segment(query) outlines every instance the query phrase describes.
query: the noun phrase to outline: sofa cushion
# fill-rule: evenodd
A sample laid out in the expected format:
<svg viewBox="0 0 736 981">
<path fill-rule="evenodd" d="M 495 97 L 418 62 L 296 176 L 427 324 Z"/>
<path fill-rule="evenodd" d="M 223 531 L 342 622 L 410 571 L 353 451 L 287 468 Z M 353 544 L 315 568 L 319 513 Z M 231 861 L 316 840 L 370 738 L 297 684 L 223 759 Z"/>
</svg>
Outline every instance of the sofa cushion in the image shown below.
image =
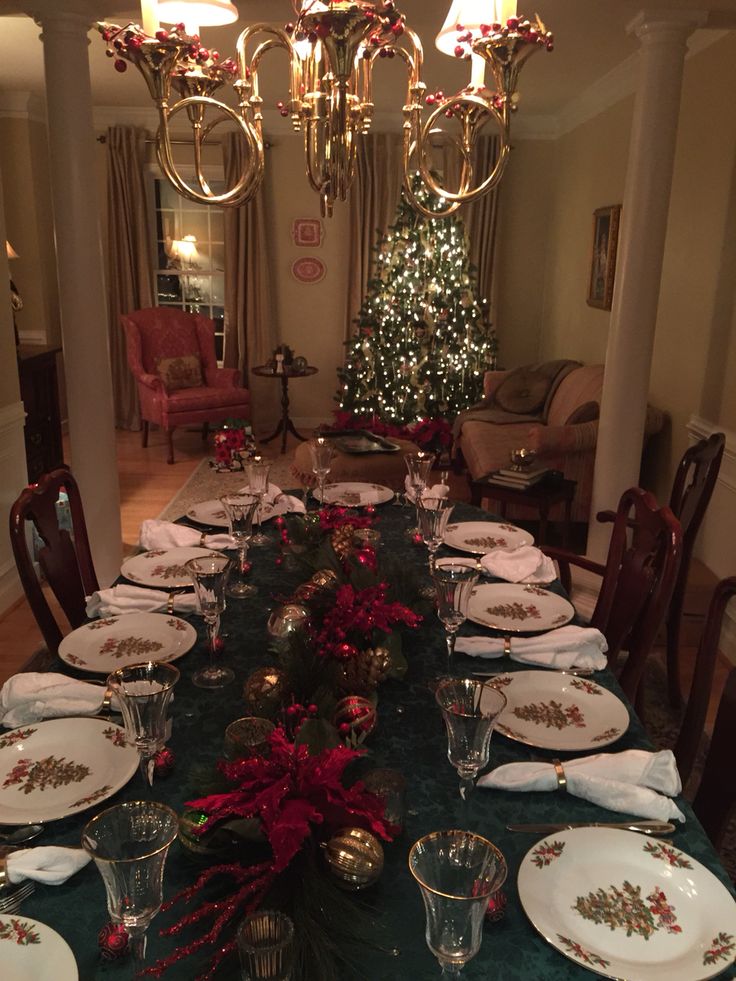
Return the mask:
<svg viewBox="0 0 736 981">
<path fill-rule="evenodd" d="M 604 365 L 584 365 L 572 371 L 561 381 L 552 398 L 547 416 L 545 421 L 550 425 L 565 425 L 573 412 L 586 403 L 593 402 L 600 403 L 603 383 Z"/>
<path fill-rule="evenodd" d="M 200 359 L 195 355 L 184 355 L 173 357 L 159 358 L 157 362 L 157 373 L 169 393 L 182 389 L 201 387 L 203 382 Z"/>
<path fill-rule="evenodd" d="M 508 377 L 501 382 L 495 393 L 495 403 L 506 411 L 517 414 L 530 414 L 542 409 L 550 384 L 549 380 L 538 372 L 530 368 L 511 372 Z"/>
</svg>

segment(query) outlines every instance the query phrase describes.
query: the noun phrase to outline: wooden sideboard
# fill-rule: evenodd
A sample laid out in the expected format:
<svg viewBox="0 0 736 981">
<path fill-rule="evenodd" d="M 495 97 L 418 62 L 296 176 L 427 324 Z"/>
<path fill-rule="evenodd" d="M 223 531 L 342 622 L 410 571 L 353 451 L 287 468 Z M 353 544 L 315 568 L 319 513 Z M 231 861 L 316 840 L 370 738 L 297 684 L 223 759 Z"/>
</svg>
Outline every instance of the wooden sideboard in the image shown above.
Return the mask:
<svg viewBox="0 0 736 981">
<path fill-rule="evenodd" d="M 36 482 L 42 473 L 52 470 L 63 462 L 63 451 L 57 370 L 57 355 L 62 349 L 57 346 L 19 345 L 18 350 L 18 363 L 21 399 L 26 410 L 25 442 L 28 476 L 29 482 Z"/>
</svg>

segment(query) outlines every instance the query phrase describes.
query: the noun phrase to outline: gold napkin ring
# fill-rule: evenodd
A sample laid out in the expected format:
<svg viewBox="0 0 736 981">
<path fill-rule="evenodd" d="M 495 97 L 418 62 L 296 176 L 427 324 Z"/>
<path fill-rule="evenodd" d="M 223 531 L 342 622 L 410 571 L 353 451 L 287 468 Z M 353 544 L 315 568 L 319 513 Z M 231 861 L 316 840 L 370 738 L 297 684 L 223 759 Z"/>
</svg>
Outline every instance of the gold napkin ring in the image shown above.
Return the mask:
<svg viewBox="0 0 736 981">
<path fill-rule="evenodd" d="M 107 686 L 103 699 L 101 709 L 101 714 L 111 715 L 111 703 L 113 692 L 111 688 Z"/>
<path fill-rule="evenodd" d="M 174 612 L 175 594 L 174 592 L 170 592 L 168 597 L 166 609 L 169 616 L 173 615 Z"/>
<path fill-rule="evenodd" d="M 558 790 L 567 791 L 567 781 L 562 764 L 559 759 L 553 759 L 553 763 L 557 780 Z"/>
<path fill-rule="evenodd" d="M 511 637 L 506 635 L 503 639 L 503 654 L 506 658 L 511 656 Z"/>
<path fill-rule="evenodd" d="M 199 545 L 204 548 L 206 544 L 207 533 L 203 531 L 200 536 Z"/>
</svg>

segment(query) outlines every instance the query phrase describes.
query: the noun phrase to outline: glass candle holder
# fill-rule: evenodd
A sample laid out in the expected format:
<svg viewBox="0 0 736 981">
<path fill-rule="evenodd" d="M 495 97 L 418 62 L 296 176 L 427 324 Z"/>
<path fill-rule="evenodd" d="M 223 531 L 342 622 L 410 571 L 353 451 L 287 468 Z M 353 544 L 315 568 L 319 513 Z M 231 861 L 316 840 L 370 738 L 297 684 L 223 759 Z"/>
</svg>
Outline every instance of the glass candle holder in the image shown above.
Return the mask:
<svg viewBox="0 0 736 981">
<path fill-rule="evenodd" d="M 232 761 L 264 754 L 268 747 L 269 736 L 274 731 L 274 724 L 270 720 L 255 716 L 249 716 L 235 720 L 227 726 L 224 737 L 223 754 L 226 759 Z"/>
<path fill-rule="evenodd" d="M 384 804 L 384 817 L 387 822 L 403 830 L 405 814 L 406 780 L 402 773 L 396 770 L 388 768 L 378 768 L 368 772 L 363 781 L 366 788 L 382 800 Z"/>
<path fill-rule="evenodd" d="M 262 910 L 249 916 L 242 922 L 237 935 L 237 942 L 241 965 L 241 976 L 244 981 L 290 981 L 294 960 L 294 929 L 292 920 L 280 911 Z"/>
</svg>

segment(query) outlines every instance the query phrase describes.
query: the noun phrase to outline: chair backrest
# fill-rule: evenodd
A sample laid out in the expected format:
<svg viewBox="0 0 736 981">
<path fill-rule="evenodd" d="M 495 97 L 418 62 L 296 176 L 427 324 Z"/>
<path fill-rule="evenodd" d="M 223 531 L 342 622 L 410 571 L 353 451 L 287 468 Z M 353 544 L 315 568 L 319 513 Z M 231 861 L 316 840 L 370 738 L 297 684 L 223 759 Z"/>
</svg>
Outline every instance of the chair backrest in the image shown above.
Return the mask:
<svg viewBox="0 0 736 981">
<path fill-rule="evenodd" d="M 736 669 L 732 669 L 729 675 L 719 705 L 710 746 L 701 780 L 693 804 L 693 809 L 715 847 L 720 847 L 736 798 L 736 779 L 734 775 L 733 755 L 736 738 Z"/>
<path fill-rule="evenodd" d="M 679 464 L 673 484 L 669 507 L 681 523 L 683 535 L 683 550 L 685 555 L 689 560 L 696 537 L 715 486 L 724 453 L 725 443 L 725 433 L 715 433 L 706 439 L 701 440 L 686 451 Z"/>
<path fill-rule="evenodd" d="M 629 654 L 619 679 L 625 694 L 633 701 L 643 671 L 646 658 L 665 616 L 675 584 L 682 553 L 682 535 L 679 523 L 668 506 L 659 507 L 654 496 L 640 488 L 631 488 L 622 495 L 615 516 L 602 583 L 590 624 L 600 629 L 607 639 L 609 664 L 613 667 L 623 649 Z"/>
<path fill-rule="evenodd" d="M 692 685 L 681 727 L 674 751 L 683 785 L 687 784 L 696 760 L 704 729 L 712 688 L 719 643 L 725 611 L 731 598 L 736 595 L 736 576 L 719 581 L 712 596 L 696 659 Z M 736 740 L 736 709 L 733 718 L 731 742 L 727 752 L 732 756 Z M 732 759 L 728 760 L 728 773 L 733 767 Z M 736 703 L 736 686 L 732 700 Z M 733 789 L 736 793 L 736 781 Z"/>
<path fill-rule="evenodd" d="M 41 476 L 38 483 L 24 489 L 12 506 L 10 513 L 10 537 L 17 568 L 27 599 L 50 652 L 55 654 L 63 635 L 47 601 L 34 567 L 34 560 L 29 548 L 26 522 L 32 522 L 42 542 L 38 557 L 39 567 L 73 629 L 86 622 L 85 597 L 98 589 L 78 485 L 68 468 L 60 468 Z M 67 529 L 60 527 L 57 503 L 62 490 L 67 493 L 73 537 Z"/>
<path fill-rule="evenodd" d="M 143 370 L 149 374 L 157 374 L 158 359 L 194 355 L 200 358 L 203 370 L 217 368 L 213 321 L 203 315 L 190 313 L 176 308 L 152 307 L 121 315 L 120 320 L 128 335 L 131 328 L 136 329 L 140 342 L 140 357 Z"/>
</svg>

